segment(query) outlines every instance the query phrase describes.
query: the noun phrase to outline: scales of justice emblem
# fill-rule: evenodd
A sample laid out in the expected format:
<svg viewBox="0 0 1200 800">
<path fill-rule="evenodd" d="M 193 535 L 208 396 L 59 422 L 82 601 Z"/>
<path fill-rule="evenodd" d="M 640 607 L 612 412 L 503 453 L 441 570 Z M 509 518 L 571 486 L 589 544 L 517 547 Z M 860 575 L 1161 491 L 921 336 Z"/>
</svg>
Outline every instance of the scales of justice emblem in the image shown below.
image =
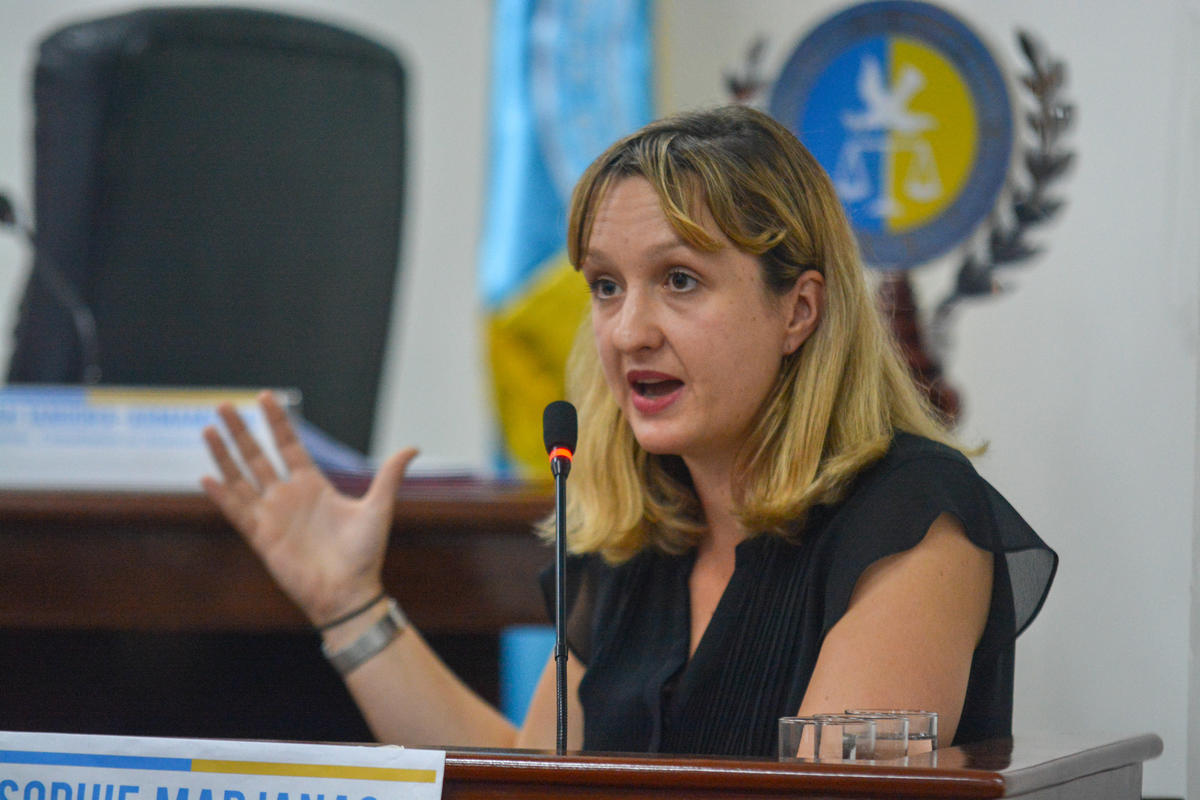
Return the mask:
<svg viewBox="0 0 1200 800">
<path fill-rule="evenodd" d="M 830 175 L 858 239 L 866 263 L 878 273 L 881 304 L 914 373 L 935 406 L 952 421 L 960 412 L 959 394 L 946 380 L 942 371 L 954 309 L 966 298 L 996 296 L 1006 287 L 999 274 L 1041 251 L 1024 239 L 1028 230 L 1053 217 L 1063 205 L 1048 189 L 1067 172 L 1074 154 L 1062 150 L 1060 139 L 1073 120 L 1074 108 L 1059 98 L 1066 79 L 1064 63 L 1049 57 L 1030 34 L 1018 31 L 1017 39 L 1029 70 L 1019 78 L 1026 95 L 1014 104 L 1009 80 L 980 38 L 955 16 L 935 5 L 909 0 L 883 0 L 851 6 L 817 26 L 797 44 L 773 84 L 760 78 L 765 39 L 754 42 L 739 73 L 726 75 L 727 86 L 738 102 L 753 102 L 769 90 L 767 110 L 796 133 Z M 928 315 L 920 314 L 908 272 L 956 249 L 962 253 L 953 287 Z M 1025 106 L 1024 125 L 1017 126 L 1014 105 Z"/>
<path fill-rule="evenodd" d="M 845 203 L 857 203 L 869 199 L 868 214 L 883 219 L 892 219 L 903 213 L 904 207 L 894 194 L 897 187 L 907 199 L 928 203 L 943 195 L 943 187 L 939 176 L 935 151 L 923 134 L 937 126 L 937 119 L 931 114 L 912 110 L 907 107 L 912 96 L 926 85 L 925 74 L 908 63 L 902 66 L 894 87 L 888 86 L 878 59 L 867 56 L 859 64 L 858 94 L 865 108 L 861 111 L 843 111 L 840 116 L 844 128 L 850 135 L 842 144 L 831 176 L 840 197 Z M 905 173 L 897 183 L 882 177 L 876 186 L 867 163 L 868 155 L 894 164 L 906 159 Z"/>
</svg>

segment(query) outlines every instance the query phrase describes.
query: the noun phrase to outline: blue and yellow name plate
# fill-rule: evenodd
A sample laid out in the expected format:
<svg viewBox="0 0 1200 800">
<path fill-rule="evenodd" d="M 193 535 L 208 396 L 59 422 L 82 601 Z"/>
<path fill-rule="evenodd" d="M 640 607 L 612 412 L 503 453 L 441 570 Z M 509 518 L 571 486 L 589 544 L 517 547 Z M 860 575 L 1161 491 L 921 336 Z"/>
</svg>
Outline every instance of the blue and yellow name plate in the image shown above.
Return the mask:
<svg viewBox="0 0 1200 800">
<path fill-rule="evenodd" d="M 277 470 L 284 469 L 256 399 L 256 390 L 142 387 L 96 387 L 27 385 L 0 388 L 0 489 L 199 492 L 201 476 L 217 472 L 202 440 L 202 429 L 217 422 L 216 406 L 227 401 L 235 405 Z M 284 408 L 295 409 L 300 395 L 295 390 L 275 392 Z"/>
<path fill-rule="evenodd" d="M 853 6 L 822 23 L 797 45 L 773 87 L 769 103 L 770 113 L 791 128 L 829 172 L 870 265 L 885 269 L 905 269 L 928 261 L 965 241 L 992 210 L 1008 175 L 1014 139 L 1013 111 L 1004 75 L 986 46 L 962 21 L 939 7 L 919 2 L 885 0 Z"/>
<path fill-rule="evenodd" d="M 328 800 L 437 800 L 441 795 L 445 752 L 416 750 L 390 746 L 320 745 L 311 744 L 0 732 L 0 797 L 4 800 L 299 800 L 303 797 Z"/>
</svg>

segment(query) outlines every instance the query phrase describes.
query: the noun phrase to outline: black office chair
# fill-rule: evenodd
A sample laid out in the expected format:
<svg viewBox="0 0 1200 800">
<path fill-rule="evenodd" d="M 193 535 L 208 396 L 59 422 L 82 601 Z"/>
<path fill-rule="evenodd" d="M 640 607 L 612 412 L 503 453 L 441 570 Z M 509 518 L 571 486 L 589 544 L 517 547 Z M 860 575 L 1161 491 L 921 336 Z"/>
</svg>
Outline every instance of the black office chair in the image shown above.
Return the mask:
<svg viewBox="0 0 1200 800">
<path fill-rule="evenodd" d="M 190 386 L 292 386 L 302 389 L 304 416 L 334 437 L 364 452 L 369 445 L 398 264 L 405 157 L 405 85 L 403 68 L 394 52 L 361 36 L 318 22 L 275 13 L 214 7 L 150 9 L 73 24 L 42 41 L 34 77 L 36 257 L 18 317 L 9 375 L 10 382 L 78 383 L 85 368 L 73 317 L 47 276 L 55 269 L 73 285 L 95 319 L 101 382 L 115 384 Z"/>
</svg>

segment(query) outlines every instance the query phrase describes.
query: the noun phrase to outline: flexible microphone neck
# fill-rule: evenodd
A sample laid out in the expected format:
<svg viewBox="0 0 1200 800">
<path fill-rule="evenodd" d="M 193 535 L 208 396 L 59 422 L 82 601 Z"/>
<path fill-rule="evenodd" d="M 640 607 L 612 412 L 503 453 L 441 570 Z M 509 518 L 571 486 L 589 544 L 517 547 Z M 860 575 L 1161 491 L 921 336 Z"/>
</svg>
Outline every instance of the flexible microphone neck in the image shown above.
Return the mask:
<svg viewBox="0 0 1200 800">
<path fill-rule="evenodd" d="M 556 753 L 563 756 L 566 752 L 567 732 L 566 666 L 568 657 L 565 637 L 566 619 L 565 582 L 566 512 L 565 485 L 572 461 L 577 438 L 577 415 L 574 406 L 564 401 L 555 401 L 546 407 L 543 417 L 543 437 L 555 482 L 555 515 L 556 525 L 555 548 L 555 646 L 557 718 L 556 739 Z"/>
<path fill-rule="evenodd" d="M 0 227 L 8 227 L 18 232 L 28 243 L 33 253 L 34 259 L 30 278 L 40 280 L 63 309 L 70 314 L 80 348 L 81 356 L 80 382 L 86 385 L 94 385 L 99 383 L 101 376 L 99 345 L 94 316 L 72 281 L 70 281 L 49 254 L 39 247 L 36 234 L 30 225 L 19 220 L 13 203 L 7 195 L 0 193 Z"/>
</svg>

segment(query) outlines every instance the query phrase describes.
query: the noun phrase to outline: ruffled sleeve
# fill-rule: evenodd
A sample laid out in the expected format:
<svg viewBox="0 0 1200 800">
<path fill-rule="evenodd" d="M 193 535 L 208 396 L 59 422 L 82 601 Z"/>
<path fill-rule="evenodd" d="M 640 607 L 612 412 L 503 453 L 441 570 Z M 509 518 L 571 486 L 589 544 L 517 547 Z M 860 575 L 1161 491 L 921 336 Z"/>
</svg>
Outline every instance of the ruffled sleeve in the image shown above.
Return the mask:
<svg viewBox="0 0 1200 800">
<path fill-rule="evenodd" d="M 958 519 L 971 543 L 998 556 L 993 604 L 1007 603 L 1011 608 L 991 608 L 990 632 L 1003 638 L 1013 638 L 1028 626 L 1042 607 L 1057 568 L 1058 558 L 1008 502 L 974 470 L 969 461 L 957 451 L 931 441 L 900 433 L 890 453 L 860 477 L 849 497 L 829 521 L 823 532 L 827 576 L 824 609 L 824 628 L 826 632 L 844 615 L 858 578 L 874 561 L 910 549 L 920 542 L 938 516 L 947 512 Z M 1007 631 L 997 630 L 996 619 L 1004 618 Z"/>
</svg>

